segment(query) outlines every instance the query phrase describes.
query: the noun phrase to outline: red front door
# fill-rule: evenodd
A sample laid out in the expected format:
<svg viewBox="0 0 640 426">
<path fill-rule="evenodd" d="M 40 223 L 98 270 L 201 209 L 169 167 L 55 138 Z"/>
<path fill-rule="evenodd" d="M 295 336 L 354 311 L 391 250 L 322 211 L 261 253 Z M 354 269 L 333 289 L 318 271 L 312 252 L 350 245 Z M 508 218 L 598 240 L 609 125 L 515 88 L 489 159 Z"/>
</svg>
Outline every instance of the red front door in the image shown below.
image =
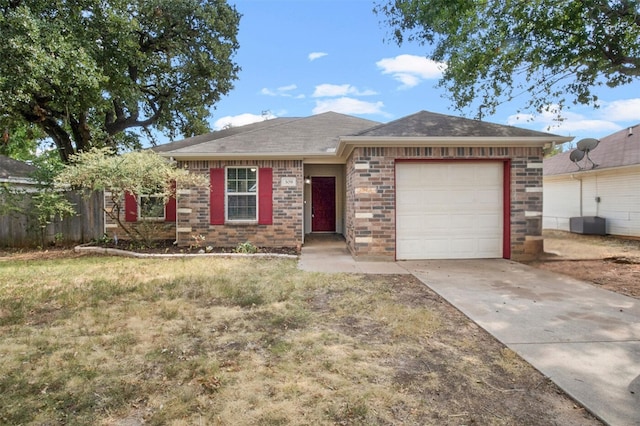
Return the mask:
<svg viewBox="0 0 640 426">
<path fill-rule="evenodd" d="M 312 232 L 335 232 L 336 229 L 335 224 L 336 213 L 335 198 L 335 177 L 312 177 L 311 189 L 312 195 Z"/>
</svg>

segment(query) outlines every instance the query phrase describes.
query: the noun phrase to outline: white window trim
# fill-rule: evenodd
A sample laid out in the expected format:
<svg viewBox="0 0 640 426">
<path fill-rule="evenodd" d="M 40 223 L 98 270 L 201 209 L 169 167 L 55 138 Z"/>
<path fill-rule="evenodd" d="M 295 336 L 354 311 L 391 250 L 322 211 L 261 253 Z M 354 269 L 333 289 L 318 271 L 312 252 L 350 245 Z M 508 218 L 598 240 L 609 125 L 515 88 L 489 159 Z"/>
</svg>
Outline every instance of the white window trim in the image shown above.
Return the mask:
<svg viewBox="0 0 640 426">
<path fill-rule="evenodd" d="M 139 195 L 135 198 L 137 198 L 137 215 L 139 221 L 156 222 L 162 222 L 166 220 L 166 203 L 163 203 L 162 216 L 142 216 L 142 198 L 147 198 L 154 197 L 162 199 L 163 198 L 162 194 L 150 194 L 148 195 Z"/>
<path fill-rule="evenodd" d="M 259 216 L 259 200 L 258 196 L 259 190 L 259 168 L 256 166 L 225 166 L 225 185 L 224 189 L 225 193 L 225 222 L 235 224 L 257 224 Z M 252 192 L 232 193 L 232 196 L 250 195 L 255 197 L 256 213 L 255 219 L 229 219 L 229 210 L 228 174 L 228 169 L 255 169 L 256 177 L 256 191 Z"/>
</svg>

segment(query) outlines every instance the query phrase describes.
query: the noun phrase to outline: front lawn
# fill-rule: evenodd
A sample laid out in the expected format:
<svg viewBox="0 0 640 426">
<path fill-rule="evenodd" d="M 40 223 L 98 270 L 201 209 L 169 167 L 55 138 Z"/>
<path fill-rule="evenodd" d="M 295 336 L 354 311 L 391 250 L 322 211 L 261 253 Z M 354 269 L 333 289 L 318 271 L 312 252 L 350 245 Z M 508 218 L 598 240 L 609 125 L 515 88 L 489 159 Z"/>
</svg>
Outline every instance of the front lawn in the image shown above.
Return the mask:
<svg viewBox="0 0 640 426">
<path fill-rule="evenodd" d="M 222 425 L 415 424 L 598 424 L 545 378 L 411 276 L 322 275 L 298 271 L 295 260 L 202 258 L 159 260 L 85 256 L 44 260 L 0 259 L 0 424 L 98 424 L 113 425 L 218 424 Z"/>
</svg>

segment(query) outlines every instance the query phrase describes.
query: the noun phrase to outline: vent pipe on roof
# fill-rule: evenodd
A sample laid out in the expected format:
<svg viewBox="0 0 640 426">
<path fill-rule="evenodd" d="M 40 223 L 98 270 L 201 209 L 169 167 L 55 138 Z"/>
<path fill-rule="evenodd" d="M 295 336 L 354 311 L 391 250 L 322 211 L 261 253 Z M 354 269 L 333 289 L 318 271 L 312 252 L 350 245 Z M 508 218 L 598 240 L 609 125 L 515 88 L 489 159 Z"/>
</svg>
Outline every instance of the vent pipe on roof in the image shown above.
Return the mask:
<svg viewBox="0 0 640 426">
<path fill-rule="evenodd" d="M 629 127 L 628 130 L 628 137 L 631 137 L 633 134 L 633 127 Z"/>
</svg>

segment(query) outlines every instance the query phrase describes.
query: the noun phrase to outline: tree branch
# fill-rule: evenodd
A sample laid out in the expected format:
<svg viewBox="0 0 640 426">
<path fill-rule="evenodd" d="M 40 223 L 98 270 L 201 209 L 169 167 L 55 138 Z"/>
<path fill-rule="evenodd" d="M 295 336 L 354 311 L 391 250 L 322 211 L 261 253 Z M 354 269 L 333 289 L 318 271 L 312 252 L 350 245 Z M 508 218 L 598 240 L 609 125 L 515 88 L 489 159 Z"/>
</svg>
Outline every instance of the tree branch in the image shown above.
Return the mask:
<svg viewBox="0 0 640 426">
<path fill-rule="evenodd" d="M 116 117 L 114 120 L 112 114 L 106 118 L 113 119 L 110 121 L 105 121 L 105 128 L 108 134 L 112 135 L 132 127 L 145 127 L 154 124 L 160 117 L 164 109 L 165 104 L 162 100 L 159 103 L 151 102 L 151 107 L 154 111 L 154 114 L 150 117 L 144 120 L 138 120 L 138 110 L 134 111 L 130 116 L 126 117 L 123 110 L 121 109 L 116 113 Z"/>
</svg>

